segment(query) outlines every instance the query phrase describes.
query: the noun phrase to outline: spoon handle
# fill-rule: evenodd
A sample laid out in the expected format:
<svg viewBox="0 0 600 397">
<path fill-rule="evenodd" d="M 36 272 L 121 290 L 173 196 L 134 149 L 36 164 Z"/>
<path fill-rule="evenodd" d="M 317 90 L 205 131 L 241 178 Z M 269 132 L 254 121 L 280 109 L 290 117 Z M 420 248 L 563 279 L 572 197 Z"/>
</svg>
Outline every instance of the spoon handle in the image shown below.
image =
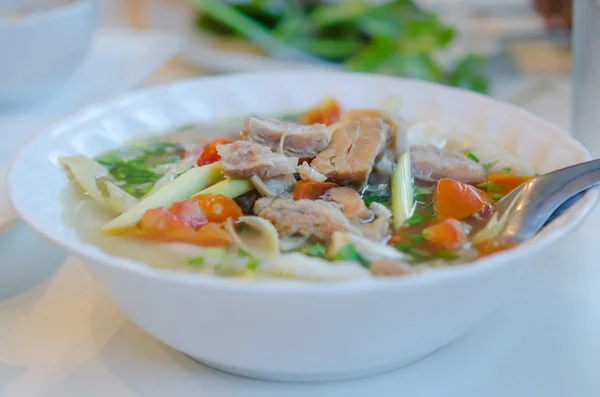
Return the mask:
<svg viewBox="0 0 600 397">
<path fill-rule="evenodd" d="M 561 169 L 536 178 L 522 186 L 521 192 L 517 197 L 503 234 L 512 241 L 522 241 L 532 237 L 546 224 L 548 220 L 559 207 L 569 199 L 590 188 L 600 184 L 600 159 Z"/>
</svg>

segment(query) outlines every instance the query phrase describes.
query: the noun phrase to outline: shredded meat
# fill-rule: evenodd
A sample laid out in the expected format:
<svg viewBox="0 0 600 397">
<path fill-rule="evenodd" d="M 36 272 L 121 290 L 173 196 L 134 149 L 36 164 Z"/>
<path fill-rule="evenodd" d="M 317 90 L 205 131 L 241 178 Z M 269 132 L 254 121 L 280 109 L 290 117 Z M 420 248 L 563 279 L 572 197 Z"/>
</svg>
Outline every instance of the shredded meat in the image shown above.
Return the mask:
<svg viewBox="0 0 600 397">
<path fill-rule="evenodd" d="M 247 120 L 243 129 L 241 135 L 251 141 L 267 146 L 275 151 L 281 152 L 286 155 L 302 158 L 313 158 L 328 146 L 330 138 L 328 128 L 323 124 L 301 125 L 293 123 L 284 122 L 277 120 L 252 117 Z"/>
<path fill-rule="evenodd" d="M 387 207 L 382 204 L 374 202 L 370 206 L 369 208 L 375 216 L 375 220 L 368 224 L 361 226 L 361 230 L 364 236 L 365 237 L 375 241 L 383 241 L 389 234 L 392 217 L 392 212 Z"/>
<path fill-rule="evenodd" d="M 328 190 L 322 198 L 326 200 L 334 202 L 341 205 L 344 214 L 347 218 L 352 220 L 356 219 L 363 220 L 368 220 L 373 218 L 373 213 L 366 206 L 357 191 L 348 187 L 336 187 Z"/>
<path fill-rule="evenodd" d="M 333 133 L 330 145 L 312 161 L 311 168 L 323 174 L 330 180 L 340 185 L 358 187 L 362 186 L 367 180 L 373 168 L 375 160 L 382 152 L 386 145 L 390 128 L 382 117 L 355 117 L 351 114 L 350 116 L 345 116 L 338 124 Z"/>
<path fill-rule="evenodd" d="M 281 154 L 273 153 L 268 147 L 255 143 L 247 141 L 237 141 L 231 144 L 217 146 L 217 150 L 221 158 L 221 166 L 224 174 L 229 177 L 246 178 L 255 175 L 262 179 L 266 179 L 281 175 L 294 174 L 299 158 L 287 157 Z"/>
<path fill-rule="evenodd" d="M 445 152 L 433 145 L 419 145 L 411 148 L 410 150 L 413 174 L 414 177 L 422 181 L 435 182 L 442 178 L 448 178 L 465 183 L 474 184 L 483 182 L 486 178 L 486 174 L 482 165 L 461 154 L 451 153 Z"/>
<path fill-rule="evenodd" d="M 294 200 L 288 197 L 283 198 L 280 197 L 276 198 L 263 198 L 258 200 L 254 207 L 254 211 L 257 215 L 271 221 L 281 236 L 286 236 L 301 235 L 307 237 L 313 236 L 319 239 L 326 241 L 330 240 L 334 232 L 338 231 L 342 231 L 361 235 L 360 230 L 349 221 L 344 215 L 339 206 L 333 203 L 321 200 Z"/>
</svg>

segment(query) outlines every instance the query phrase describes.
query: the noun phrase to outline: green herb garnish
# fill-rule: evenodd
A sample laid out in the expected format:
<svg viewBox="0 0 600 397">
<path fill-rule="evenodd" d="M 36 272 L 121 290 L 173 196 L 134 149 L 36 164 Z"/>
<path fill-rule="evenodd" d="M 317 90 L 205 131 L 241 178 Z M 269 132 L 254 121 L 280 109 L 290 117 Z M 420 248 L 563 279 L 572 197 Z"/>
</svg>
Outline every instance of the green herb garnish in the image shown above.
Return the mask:
<svg viewBox="0 0 600 397">
<path fill-rule="evenodd" d="M 432 216 L 429 215 L 415 214 L 412 217 L 407 220 L 406 219 L 405 225 L 409 226 L 413 226 L 418 224 L 424 222 L 428 221 L 432 219 Z"/>
<path fill-rule="evenodd" d="M 491 195 L 492 199 L 497 200 L 503 199 L 504 195 L 497 193 L 495 193 Z"/>
<path fill-rule="evenodd" d="M 445 259 L 458 259 L 461 257 L 458 254 L 450 251 L 439 251 L 435 253 L 435 257 Z"/>
<path fill-rule="evenodd" d="M 418 242 L 423 241 L 425 240 L 425 236 L 421 233 L 422 234 L 416 234 L 411 236 L 410 238 L 412 242 Z"/>
<path fill-rule="evenodd" d="M 377 196 L 366 193 L 362 197 L 363 201 L 368 208 L 373 202 L 376 202 L 385 205 L 389 207 L 390 203 L 389 196 Z"/>
<path fill-rule="evenodd" d="M 228 254 L 227 250 L 223 248 L 213 247 L 208 247 L 204 249 L 204 255 L 207 256 L 215 258 L 220 258 L 224 257 Z"/>
<path fill-rule="evenodd" d="M 433 194 L 433 190 L 432 188 L 414 187 L 414 191 L 415 195 L 429 195 Z"/>
<path fill-rule="evenodd" d="M 412 242 L 413 243 L 406 243 L 397 245 L 396 248 L 397 250 L 405 253 L 413 257 L 417 261 L 422 261 L 432 259 L 433 255 L 426 251 L 416 247 L 416 243 Z"/>
<path fill-rule="evenodd" d="M 499 160 L 497 160 L 495 161 L 483 164 L 483 167 L 487 170 L 489 171 L 491 169 L 499 163 Z"/>
<path fill-rule="evenodd" d="M 326 256 L 327 248 L 326 246 L 320 243 L 317 243 L 303 247 L 300 251 L 304 254 L 311 257 L 323 258 Z"/>
<path fill-rule="evenodd" d="M 478 157 L 473 154 L 470 150 L 467 150 L 464 152 L 465 156 L 466 156 L 473 161 L 479 163 L 480 161 Z"/>
<path fill-rule="evenodd" d="M 360 256 L 356 250 L 354 244 L 348 243 L 340 250 L 336 253 L 333 259 L 335 261 L 350 261 L 359 263 L 366 267 L 369 265 L 369 262 Z"/>
<path fill-rule="evenodd" d="M 239 247 L 238 251 L 238 255 L 242 257 L 245 257 L 249 259 L 249 261 L 247 265 L 247 269 L 252 271 L 257 270 L 260 265 L 260 261 L 250 253 L 247 251 Z"/>
<path fill-rule="evenodd" d="M 511 167 L 504 167 L 503 170 L 505 173 L 511 173 L 513 170 L 513 168 Z"/>
<path fill-rule="evenodd" d="M 497 192 L 505 190 L 502 188 L 504 187 L 498 186 L 493 184 L 493 182 L 486 182 L 476 185 L 479 188 L 487 192 Z"/>
<path fill-rule="evenodd" d="M 187 261 L 190 265 L 199 266 L 203 266 L 205 262 L 205 260 L 203 256 L 199 256 L 197 257 L 191 258 Z"/>
<path fill-rule="evenodd" d="M 426 201 L 426 196 L 434 194 L 433 193 L 433 189 L 430 188 L 414 187 L 414 200 L 419 203 L 421 204 L 425 204 L 427 200 Z"/>
<path fill-rule="evenodd" d="M 137 198 L 141 198 L 151 190 L 157 180 L 163 175 L 165 171 L 161 171 L 161 166 L 171 164 L 180 160 L 181 154 L 181 149 L 176 145 L 165 142 L 158 142 L 153 144 L 143 143 L 136 143 L 124 150 L 119 150 L 107 153 L 97 158 L 96 162 L 106 167 L 121 188 L 128 193 Z"/>
</svg>

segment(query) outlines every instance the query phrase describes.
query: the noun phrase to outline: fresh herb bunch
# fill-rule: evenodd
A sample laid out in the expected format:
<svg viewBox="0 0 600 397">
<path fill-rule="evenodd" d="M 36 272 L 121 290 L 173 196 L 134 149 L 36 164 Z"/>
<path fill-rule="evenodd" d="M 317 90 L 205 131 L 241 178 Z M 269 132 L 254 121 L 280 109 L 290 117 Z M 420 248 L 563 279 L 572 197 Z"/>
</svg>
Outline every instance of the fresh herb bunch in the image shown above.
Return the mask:
<svg viewBox="0 0 600 397">
<path fill-rule="evenodd" d="M 411 0 L 392 0 L 384 3 L 374 4 L 366 0 L 350 0 L 337 2 L 288 0 L 251 0 L 231 2 L 219 0 L 189 0 L 199 11 L 197 22 L 199 29 L 221 36 L 246 40 L 268 51 L 274 50 L 281 44 L 297 48 L 308 54 L 329 61 L 343 64 L 348 69 L 354 71 L 381 73 L 424 79 L 484 92 L 488 90 L 488 83 L 484 73 L 485 61 L 482 57 L 474 54 L 466 56 L 450 69 L 445 69 L 436 61 L 435 54 L 453 42 L 455 32 L 453 28 L 442 23 L 436 15 L 420 8 Z"/>
</svg>

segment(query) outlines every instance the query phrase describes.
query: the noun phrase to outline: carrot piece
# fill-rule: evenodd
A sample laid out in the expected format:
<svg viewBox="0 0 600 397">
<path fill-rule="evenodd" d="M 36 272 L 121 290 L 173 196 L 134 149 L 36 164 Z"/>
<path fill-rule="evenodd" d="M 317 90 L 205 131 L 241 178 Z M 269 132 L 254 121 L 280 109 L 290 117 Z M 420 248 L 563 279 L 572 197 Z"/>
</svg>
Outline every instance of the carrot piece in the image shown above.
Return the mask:
<svg viewBox="0 0 600 397">
<path fill-rule="evenodd" d="M 230 240 L 229 234 L 220 226 L 227 218 L 238 219 L 242 214 L 242 210 L 233 200 L 221 195 L 202 194 L 180 202 L 173 203 L 169 209 L 161 207 L 148 210 L 136 226 L 119 231 L 118 235 L 136 237 L 148 240 L 171 242 L 179 242 L 205 246 L 224 246 L 229 244 Z"/>
<path fill-rule="evenodd" d="M 498 192 L 504 195 L 508 194 L 521 185 L 526 182 L 532 178 L 525 176 L 517 176 L 509 174 L 498 173 L 494 173 L 488 175 L 487 181 L 492 185 L 501 187 L 503 190 Z"/>
<path fill-rule="evenodd" d="M 147 211 L 138 224 L 137 231 L 133 236 L 152 241 L 173 242 L 178 242 L 192 244 L 202 246 L 227 246 L 230 242 L 230 238 L 227 232 L 221 228 L 221 225 L 211 222 L 202 225 L 196 230 L 190 225 L 178 219 L 176 215 L 169 211 L 163 208 L 158 208 Z"/>
<path fill-rule="evenodd" d="M 315 200 L 322 196 L 326 191 L 334 187 L 337 187 L 338 185 L 332 182 L 320 182 L 304 181 L 300 181 L 296 183 L 294 191 L 294 199 L 297 200 L 304 199 L 308 199 Z"/>
<path fill-rule="evenodd" d="M 302 114 L 299 118 L 299 123 L 308 125 L 310 124 L 321 123 L 326 125 L 330 125 L 338 121 L 341 116 L 341 107 L 333 98 L 326 98 L 314 107 Z"/>
<path fill-rule="evenodd" d="M 441 220 L 452 218 L 459 220 L 466 218 L 490 206 L 491 202 L 484 192 L 474 186 L 448 179 L 440 179 L 437 185 L 434 197 L 434 206 L 438 219 Z"/>
<path fill-rule="evenodd" d="M 221 158 L 216 149 L 216 146 L 221 145 L 230 144 L 235 141 L 228 139 L 217 139 L 215 140 L 201 143 L 190 151 L 186 151 L 183 155 L 184 158 L 191 156 L 198 156 L 197 165 L 200 166 L 211 164 L 220 160 Z"/>
<path fill-rule="evenodd" d="M 450 251 L 456 250 L 462 247 L 468 241 L 468 237 L 460 222 L 455 219 L 448 218 L 428 227 L 423 231 L 423 235 L 426 240 Z"/>
</svg>

